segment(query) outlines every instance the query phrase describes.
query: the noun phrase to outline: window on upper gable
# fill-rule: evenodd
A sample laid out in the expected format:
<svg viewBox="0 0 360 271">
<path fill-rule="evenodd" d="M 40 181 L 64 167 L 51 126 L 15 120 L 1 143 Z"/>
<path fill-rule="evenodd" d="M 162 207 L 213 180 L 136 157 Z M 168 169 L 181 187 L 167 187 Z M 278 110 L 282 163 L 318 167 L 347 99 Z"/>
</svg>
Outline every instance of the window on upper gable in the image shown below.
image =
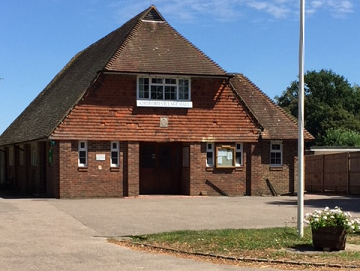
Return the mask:
<svg viewBox="0 0 360 271">
<path fill-rule="evenodd" d="M 166 77 L 147 77 L 139 76 L 137 83 L 137 106 L 144 107 L 167 107 L 188 108 L 192 108 L 191 95 L 191 82 L 190 78 Z"/>
</svg>

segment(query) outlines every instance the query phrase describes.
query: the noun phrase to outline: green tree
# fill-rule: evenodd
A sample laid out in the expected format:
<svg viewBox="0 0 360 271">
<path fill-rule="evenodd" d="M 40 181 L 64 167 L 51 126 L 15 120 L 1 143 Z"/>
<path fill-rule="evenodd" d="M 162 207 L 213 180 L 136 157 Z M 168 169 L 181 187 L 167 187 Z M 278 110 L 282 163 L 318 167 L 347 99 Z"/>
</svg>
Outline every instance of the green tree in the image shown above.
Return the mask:
<svg viewBox="0 0 360 271">
<path fill-rule="evenodd" d="M 305 86 L 304 93 L 305 97 L 304 114 L 305 127 L 315 138 L 315 145 L 325 145 L 324 138 L 328 129 L 342 129 L 360 132 L 360 87 L 357 85 L 351 86 L 347 80 L 342 76 L 336 74 L 330 70 L 321 70 L 319 71 L 307 71 L 304 76 Z M 297 118 L 298 114 L 298 91 L 299 81 L 293 81 L 289 87 L 279 96 L 275 97 L 276 103 Z"/>
<path fill-rule="evenodd" d="M 327 146 L 349 146 L 360 147 L 360 133 L 354 131 L 341 128 L 337 129 L 329 128 L 331 129 L 326 130 L 326 134 L 324 137 L 324 144 Z"/>
</svg>

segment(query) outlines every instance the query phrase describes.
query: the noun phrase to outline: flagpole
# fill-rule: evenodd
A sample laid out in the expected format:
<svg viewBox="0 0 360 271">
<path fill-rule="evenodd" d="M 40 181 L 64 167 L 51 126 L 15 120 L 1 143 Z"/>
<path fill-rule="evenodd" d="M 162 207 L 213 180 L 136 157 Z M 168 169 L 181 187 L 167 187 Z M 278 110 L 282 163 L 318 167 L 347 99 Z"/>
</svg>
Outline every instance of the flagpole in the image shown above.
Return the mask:
<svg viewBox="0 0 360 271">
<path fill-rule="evenodd" d="M 298 102 L 298 160 L 298 199 L 297 222 L 297 228 L 299 237 L 303 237 L 304 231 L 303 226 L 304 222 L 304 39 L 305 17 L 305 0 L 300 0 L 300 27 L 299 50 L 299 79 Z"/>
</svg>

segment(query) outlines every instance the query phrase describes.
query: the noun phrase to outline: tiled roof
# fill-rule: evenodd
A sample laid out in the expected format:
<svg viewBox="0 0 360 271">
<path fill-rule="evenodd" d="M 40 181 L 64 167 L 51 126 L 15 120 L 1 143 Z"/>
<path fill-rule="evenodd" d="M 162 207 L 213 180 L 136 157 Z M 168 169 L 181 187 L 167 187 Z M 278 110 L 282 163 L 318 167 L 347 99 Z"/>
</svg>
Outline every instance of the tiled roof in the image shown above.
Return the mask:
<svg viewBox="0 0 360 271">
<path fill-rule="evenodd" d="M 105 68 L 108 71 L 139 72 L 146 73 L 177 74 L 204 75 L 218 75 L 225 76 L 226 72 L 222 69 L 202 52 L 182 36 L 167 23 L 164 21 L 149 21 L 143 20 L 137 24 L 135 28 Z"/>
<path fill-rule="evenodd" d="M 225 71 L 178 33 L 165 21 L 155 7 L 152 6 L 130 20 L 122 26 L 90 46 L 75 56 L 4 132 L 0 137 L 0 146 L 39 139 L 48 138 L 69 112 L 83 96 L 92 83 L 96 80 L 99 71 L 137 73 L 141 72 L 150 73 L 212 75 L 225 76 Z"/>
<path fill-rule="evenodd" d="M 263 128 L 262 135 L 262 139 L 298 139 L 298 125 L 296 120 L 292 116 L 285 112 L 282 108 L 278 106 L 244 75 L 240 74 L 236 74 L 231 80 L 231 83 L 240 97 Z M 304 130 L 304 140 L 314 140 L 313 136 L 308 131 Z"/>
</svg>

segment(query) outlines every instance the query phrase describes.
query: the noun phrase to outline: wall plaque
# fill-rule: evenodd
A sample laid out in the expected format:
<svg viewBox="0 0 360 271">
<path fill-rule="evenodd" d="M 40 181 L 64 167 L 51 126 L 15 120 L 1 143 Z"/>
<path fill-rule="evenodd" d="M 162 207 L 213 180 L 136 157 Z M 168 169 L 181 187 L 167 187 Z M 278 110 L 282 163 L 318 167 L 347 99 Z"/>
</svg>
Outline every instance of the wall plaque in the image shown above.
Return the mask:
<svg viewBox="0 0 360 271">
<path fill-rule="evenodd" d="M 168 118 L 166 117 L 160 117 L 160 127 L 165 128 L 169 127 L 168 126 Z"/>
</svg>

